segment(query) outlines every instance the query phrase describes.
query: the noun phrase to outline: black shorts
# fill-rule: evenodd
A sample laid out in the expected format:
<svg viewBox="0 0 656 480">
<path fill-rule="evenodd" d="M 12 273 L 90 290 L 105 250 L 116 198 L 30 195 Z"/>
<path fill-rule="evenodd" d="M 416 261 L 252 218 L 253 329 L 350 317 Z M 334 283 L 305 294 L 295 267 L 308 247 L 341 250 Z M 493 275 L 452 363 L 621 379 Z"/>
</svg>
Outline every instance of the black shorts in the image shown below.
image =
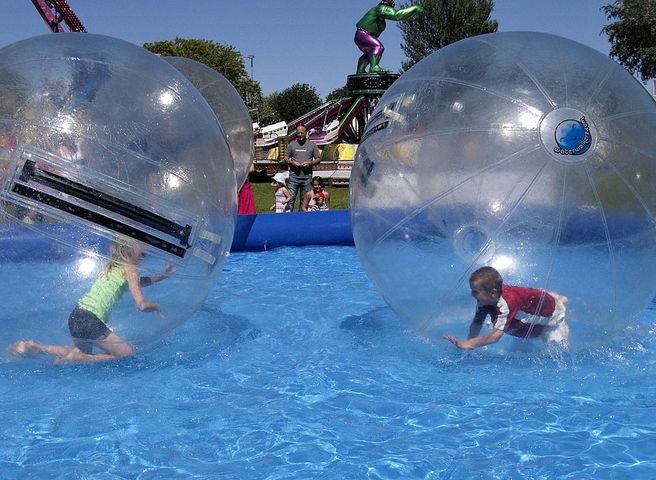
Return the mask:
<svg viewBox="0 0 656 480">
<path fill-rule="evenodd" d="M 74 340 L 76 346 L 85 353 L 92 353 L 93 341 L 103 340 L 112 332 L 95 314 L 76 306 L 69 316 L 68 324 L 70 333 Z"/>
</svg>

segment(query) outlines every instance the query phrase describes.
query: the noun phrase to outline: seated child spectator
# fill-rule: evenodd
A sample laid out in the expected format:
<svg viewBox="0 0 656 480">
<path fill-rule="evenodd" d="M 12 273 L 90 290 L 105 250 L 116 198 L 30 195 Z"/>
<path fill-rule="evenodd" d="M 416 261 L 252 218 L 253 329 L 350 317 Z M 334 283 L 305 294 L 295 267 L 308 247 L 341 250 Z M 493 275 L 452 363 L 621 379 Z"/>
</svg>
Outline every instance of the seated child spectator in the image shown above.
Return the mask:
<svg viewBox="0 0 656 480">
<path fill-rule="evenodd" d="M 291 199 L 290 193 L 286 186 L 286 176 L 281 172 L 279 172 L 274 175 L 272 185 L 275 186 L 274 197 L 274 204 L 269 208 L 276 213 L 286 213 L 291 211 L 291 206 L 289 203 Z"/>
<path fill-rule="evenodd" d="M 328 211 L 329 209 L 328 205 L 325 202 L 325 192 L 319 192 L 314 195 L 312 204 L 310 207 L 309 211 Z"/>
<path fill-rule="evenodd" d="M 324 186 L 322 177 L 318 176 L 314 176 L 312 179 L 311 187 L 312 185 L 312 191 L 307 192 L 304 197 L 302 203 L 301 210 L 305 212 L 310 211 L 315 211 L 311 209 L 316 203 L 316 196 L 319 192 L 323 194 L 323 203 L 325 204 L 325 208 L 321 208 L 320 210 L 330 210 L 330 195 L 328 191 L 324 190 Z"/>
<path fill-rule="evenodd" d="M 565 318 L 567 298 L 556 293 L 542 290 L 517 286 L 504 285 L 500 273 L 492 267 L 487 266 L 477 269 L 469 278 L 471 294 L 477 301 L 477 307 L 466 341 L 449 335 L 442 337 L 462 349 L 472 349 L 497 342 L 505 333 L 522 338 L 541 337 L 544 342 L 557 342 L 566 347 L 569 335 L 569 328 Z M 489 314 L 493 331 L 480 336 L 483 322 Z"/>
</svg>

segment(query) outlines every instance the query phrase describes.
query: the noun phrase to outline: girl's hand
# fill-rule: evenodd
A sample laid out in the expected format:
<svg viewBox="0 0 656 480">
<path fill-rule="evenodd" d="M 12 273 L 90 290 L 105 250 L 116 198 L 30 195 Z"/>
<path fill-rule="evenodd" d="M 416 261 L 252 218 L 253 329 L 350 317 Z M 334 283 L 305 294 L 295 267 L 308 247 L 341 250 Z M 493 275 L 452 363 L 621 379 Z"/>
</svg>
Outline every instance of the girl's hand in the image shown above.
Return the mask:
<svg viewBox="0 0 656 480">
<path fill-rule="evenodd" d="M 150 306 L 150 308 L 147 308 L 146 311 L 156 311 L 160 319 L 163 320 L 166 318 L 161 309 L 160 305 L 157 303 L 155 303 L 147 301 L 147 302 Z"/>
<path fill-rule="evenodd" d="M 158 304 L 144 299 L 138 306 L 139 310 L 146 312 L 151 312 L 155 311 L 160 312 L 160 305 Z"/>
</svg>

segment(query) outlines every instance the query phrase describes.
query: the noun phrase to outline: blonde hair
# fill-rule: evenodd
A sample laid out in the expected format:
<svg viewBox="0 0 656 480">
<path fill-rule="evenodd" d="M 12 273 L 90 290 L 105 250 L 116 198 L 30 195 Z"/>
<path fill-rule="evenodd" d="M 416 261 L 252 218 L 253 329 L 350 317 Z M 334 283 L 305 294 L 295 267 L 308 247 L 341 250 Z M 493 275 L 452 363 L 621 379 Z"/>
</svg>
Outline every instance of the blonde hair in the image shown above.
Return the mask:
<svg viewBox="0 0 656 480">
<path fill-rule="evenodd" d="M 136 255 L 135 254 L 136 245 L 134 245 L 113 240 L 110 244 L 110 257 L 108 262 L 102 270 L 102 274 L 108 274 L 113 268 L 127 264 L 134 264 Z"/>
</svg>

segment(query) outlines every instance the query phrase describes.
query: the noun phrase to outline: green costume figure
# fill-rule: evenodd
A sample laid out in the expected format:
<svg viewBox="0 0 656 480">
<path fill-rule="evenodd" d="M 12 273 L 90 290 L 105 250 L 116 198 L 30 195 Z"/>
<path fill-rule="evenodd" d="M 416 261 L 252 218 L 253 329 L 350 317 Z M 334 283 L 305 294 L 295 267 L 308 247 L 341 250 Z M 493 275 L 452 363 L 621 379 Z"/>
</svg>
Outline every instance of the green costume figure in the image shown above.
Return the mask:
<svg viewBox="0 0 656 480">
<path fill-rule="evenodd" d="M 386 20 L 401 21 L 405 20 L 418 13 L 424 13 L 423 7 L 419 5 L 414 5 L 396 10 L 394 8 L 396 3 L 392 0 L 381 0 L 379 4 L 368 11 L 356 24 L 357 29 L 355 35 L 354 42 L 364 54 L 358 59 L 357 73 L 364 73 L 368 64 L 370 73 L 381 72 L 386 72 L 379 65 L 384 49 L 383 44 L 377 39 L 386 27 Z"/>
</svg>

